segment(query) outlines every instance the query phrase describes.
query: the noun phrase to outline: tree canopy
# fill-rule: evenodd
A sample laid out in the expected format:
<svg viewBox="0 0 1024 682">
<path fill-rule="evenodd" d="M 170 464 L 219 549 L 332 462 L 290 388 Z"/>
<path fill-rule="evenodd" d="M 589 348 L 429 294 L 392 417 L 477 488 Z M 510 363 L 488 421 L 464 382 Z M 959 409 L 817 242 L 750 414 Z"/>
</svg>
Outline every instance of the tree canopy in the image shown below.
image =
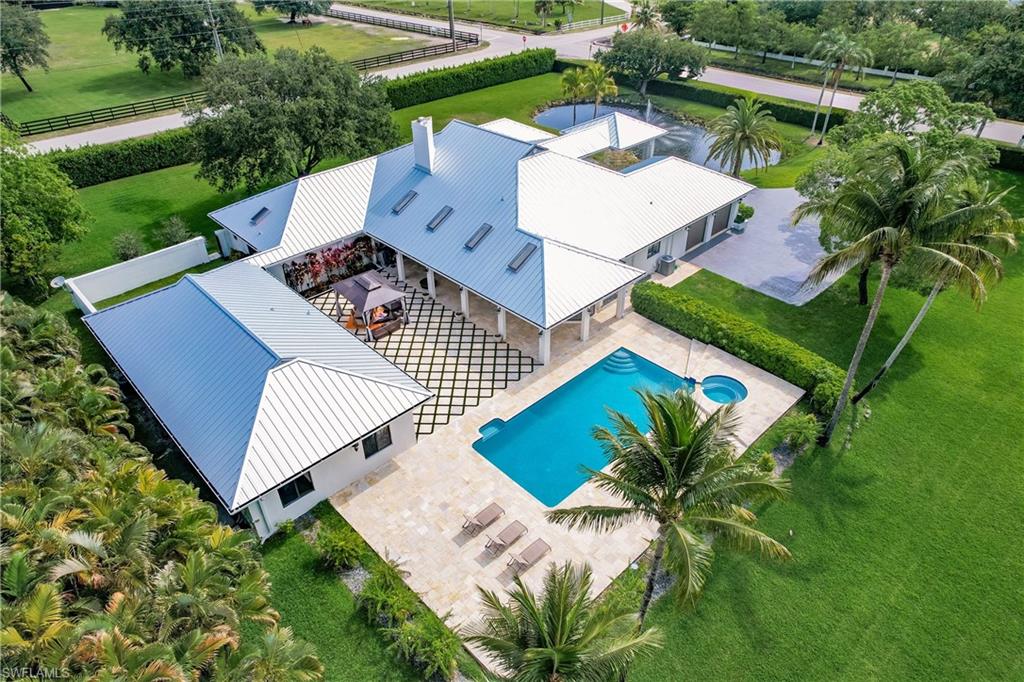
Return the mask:
<svg viewBox="0 0 1024 682">
<path fill-rule="evenodd" d="M 0 165 L 0 231 L 4 235 L 0 247 L 0 267 L 5 287 L 23 296 L 38 297 L 45 293 L 48 279 L 54 274 L 53 265 L 63 245 L 83 236 L 87 215 L 68 177 L 44 156 L 29 154 L 13 132 L 0 127 L 0 151 L 2 158 Z"/>
<path fill-rule="evenodd" d="M 289 15 L 289 23 L 295 24 L 298 18 L 314 15 L 323 15 L 331 6 L 331 0 L 253 0 L 255 10 L 261 14 L 269 8 L 278 12 Z"/>
<path fill-rule="evenodd" d="M 241 9 L 233 2 L 214 0 L 208 3 L 203 0 L 123 0 L 120 4 L 121 14 L 108 17 L 102 31 L 118 50 L 139 53 L 138 67 L 147 74 L 154 63 L 162 71 L 169 71 L 180 65 L 186 78 L 197 78 L 207 66 L 217 59 L 217 51 L 210 19 L 211 12 L 224 54 L 236 55 L 263 51 L 263 47 Z"/>
<path fill-rule="evenodd" d="M 670 78 L 687 79 L 701 75 L 706 65 L 706 52 L 703 48 L 656 29 L 639 29 L 615 34 L 611 49 L 598 52 L 597 60 L 611 70 L 622 74 L 635 82 L 641 94 L 645 94 L 648 82 L 667 72 Z"/>
<path fill-rule="evenodd" d="M 4 4 L 2 20 L 0 24 L 0 70 L 15 74 L 29 92 L 33 90 L 24 75 L 26 69 L 32 67 L 48 68 L 48 47 L 50 40 L 44 30 L 39 12 L 29 7 L 18 4 Z"/>
<path fill-rule="evenodd" d="M 210 68 L 204 80 L 205 100 L 192 113 L 190 125 L 195 137 L 201 167 L 198 175 L 224 191 L 243 183 L 250 189 L 286 176 L 300 177 L 313 171 L 320 161 L 333 157 L 355 159 L 393 147 L 398 138 L 383 82 L 375 78 L 363 79 L 351 65 L 338 61 L 316 46 L 303 53 L 287 48 L 279 50 L 272 59 L 263 55 L 242 59 L 232 58 Z"/>
</svg>

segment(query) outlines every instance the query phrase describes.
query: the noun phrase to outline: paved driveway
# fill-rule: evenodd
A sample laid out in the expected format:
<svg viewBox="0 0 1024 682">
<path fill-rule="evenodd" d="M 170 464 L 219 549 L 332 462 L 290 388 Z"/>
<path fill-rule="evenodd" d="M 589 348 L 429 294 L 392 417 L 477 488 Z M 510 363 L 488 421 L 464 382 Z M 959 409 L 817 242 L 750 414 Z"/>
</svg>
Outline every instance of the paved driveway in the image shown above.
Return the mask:
<svg viewBox="0 0 1024 682">
<path fill-rule="evenodd" d="M 708 270 L 772 297 L 796 305 L 803 305 L 834 282 L 837 277 L 833 277 L 819 287 L 802 287 L 812 267 L 824 253 L 818 241 L 819 230 L 816 220 L 804 220 L 795 227 L 790 225 L 790 215 L 802 199 L 794 189 L 757 189 L 744 200 L 755 208 L 755 213 L 743 234 L 738 235 L 730 232 L 684 258 L 688 263 Z"/>
</svg>

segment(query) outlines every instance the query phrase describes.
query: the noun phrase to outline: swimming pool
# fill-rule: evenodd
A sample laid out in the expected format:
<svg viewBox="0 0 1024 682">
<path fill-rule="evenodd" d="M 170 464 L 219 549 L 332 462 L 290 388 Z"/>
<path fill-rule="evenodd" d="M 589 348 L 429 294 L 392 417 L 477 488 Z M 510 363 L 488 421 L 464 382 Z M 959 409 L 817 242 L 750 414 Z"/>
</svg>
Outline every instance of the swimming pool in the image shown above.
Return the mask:
<svg viewBox="0 0 1024 682">
<path fill-rule="evenodd" d="M 557 506 L 588 478 L 580 469 L 581 465 L 601 470 L 607 463 L 604 453 L 592 436 L 593 427 L 611 424 L 605 407 L 610 407 L 628 415 L 644 430 L 648 424 L 640 399 L 632 389 L 639 387 L 674 390 L 681 387 L 693 390 L 693 383 L 624 348 L 620 348 L 507 421 L 494 420 L 480 427 L 482 438 L 473 443 L 474 449 L 547 507 Z"/>
</svg>

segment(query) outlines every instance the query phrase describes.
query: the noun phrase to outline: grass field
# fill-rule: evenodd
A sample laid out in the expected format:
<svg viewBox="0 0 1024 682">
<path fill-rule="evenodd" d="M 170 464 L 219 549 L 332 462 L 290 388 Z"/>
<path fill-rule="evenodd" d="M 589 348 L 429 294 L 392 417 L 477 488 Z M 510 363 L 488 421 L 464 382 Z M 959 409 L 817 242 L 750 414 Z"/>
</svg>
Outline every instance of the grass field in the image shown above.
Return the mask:
<svg viewBox="0 0 1024 682">
<path fill-rule="evenodd" d="M 825 75 L 815 66 L 768 58 L 763 64 L 760 55 L 744 52 L 737 57 L 735 53 L 718 50 L 711 50 L 711 64 L 722 68 L 799 81 L 820 86 Z M 868 74 L 864 74 L 862 78 L 858 78 L 855 70 L 845 70 L 840 82 L 840 88 L 869 89 L 887 87 L 891 86 L 891 77 Z"/>
<path fill-rule="evenodd" d="M 957 292 L 942 294 L 905 353 L 870 399 L 872 415 L 855 433 L 851 449 L 843 454 L 837 446 L 802 459 L 790 471 L 794 492 L 791 502 L 773 505 L 763 516 L 763 527 L 791 547 L 795 560 L 778 567 L 728 555 L 720 556 L 705 597 L 693 614 L 681 613 L 665 600 L 654 609 L 651 622 L 666 632 L 666 653 L 637 667 L 631 679 L 657 681 L 682 678 L 697 669 L 705 679 L 754 680 L 883 679 L 1022 679 L 1024 632 L 1019 626 L 1024 594 L 1019 577 L 1024 573 L 1024 481 L 1019 467 L 1024 428 L 1020 418 L 1024 403 L 1024 254 L 1007 259 L 1007 277 L 979 313 Z M 683 290 L 765 326 L 844 366 L 848 361 L 866 311 L 855 304 L 855 281 L 849 276 L 803 308 L 789 306 L 703 271 L 679 285 Z M 864 360 L 862 375 L 875 370 L 923 301 L 918 293 L 891 289 Z M 1024 215 L 1024 174 L 991 173 L 997 183 L 1018 185 L 1012 200 L 1017 215 Z"/>
<path fill-rule="evenodd" d="M 585 0 L 581 3 L 564 11 L 557 4 L 545 22 L 534 10 L 534 3 L 530 0 L 454 0 L 454 14 L 459 21 L 479 22 L 523 29 L 538 32 L 548 32 L 557 30 L 556 22 L 581 21 L 602 18 L 602 0 Z M 348 3 L 365 7 L 447 19 L 447 0 L 355 0 Z M 604 2 L 603 12 L 606 19 L 624 15 L 624 10 Z"/>
<path fill-rule="evenodd" d="M 179 69 L 165 73 L 156 69 L 145 75 L 136 66 L 138 56 L 133 53 L 117 52 L 101 31 L 106 16 L 116 12 L 110 8 L 74 7 L 43 12 L 43 21 L 50 40 L 50 70 L 32 69 L 25 75 L 35 91 L 29 94 L 15 76 L 5 73 L 0 80 L 4 113 L 19 122 L 187 92 L 201 89 L 201 81 L 184 79 Z M 353 59 L 401 51 L 427 45 L 428 40 L 421 36 L 367 26 L 356 28 L 330 20 L 312 26 L 288 25 L 271 11 L 259 16 L 248 5 L 245 10 L 251 16 L 255 30 L 269 53 L 284 46 L 303 50 L 317 44 L 339 59 Z"/>
</svg>

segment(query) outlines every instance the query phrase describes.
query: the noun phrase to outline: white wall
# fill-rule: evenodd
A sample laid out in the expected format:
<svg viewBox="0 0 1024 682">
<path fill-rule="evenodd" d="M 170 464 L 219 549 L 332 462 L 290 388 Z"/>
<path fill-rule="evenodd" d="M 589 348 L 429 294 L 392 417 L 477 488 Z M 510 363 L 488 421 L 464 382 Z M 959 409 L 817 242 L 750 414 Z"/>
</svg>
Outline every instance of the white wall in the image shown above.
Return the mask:
<svg viewBox="0 0 1024 682">
<path fill-rule="evenodd" d="M 246 507 L 257 533 L 265 541 L 282 522 L 299 517 L 320 502 L 385 464 L 399 453 L 416 443 L 413 411 L 397 418 L 389 424 L 393 441 L 391 445 L 368 459 L 364 458 L 361 445 L 358 451 L 354 448 L 346 448 L 327 458 L 310 469 L 314 490 L 286 507 L 282 506 L 276 489 L 265 494 Z"/>
<path fill-rule="evenodd" d="M 146 254 L 130 260 L 66 280 L 65 285 L 71 293 L 76 306 L 86 313 L 95 312 L 95 303 L 104 300 L 215 259 L 218 254 L 207 254 L 205 237 L 199 236 L 179 244 Z"/>
</svg>

